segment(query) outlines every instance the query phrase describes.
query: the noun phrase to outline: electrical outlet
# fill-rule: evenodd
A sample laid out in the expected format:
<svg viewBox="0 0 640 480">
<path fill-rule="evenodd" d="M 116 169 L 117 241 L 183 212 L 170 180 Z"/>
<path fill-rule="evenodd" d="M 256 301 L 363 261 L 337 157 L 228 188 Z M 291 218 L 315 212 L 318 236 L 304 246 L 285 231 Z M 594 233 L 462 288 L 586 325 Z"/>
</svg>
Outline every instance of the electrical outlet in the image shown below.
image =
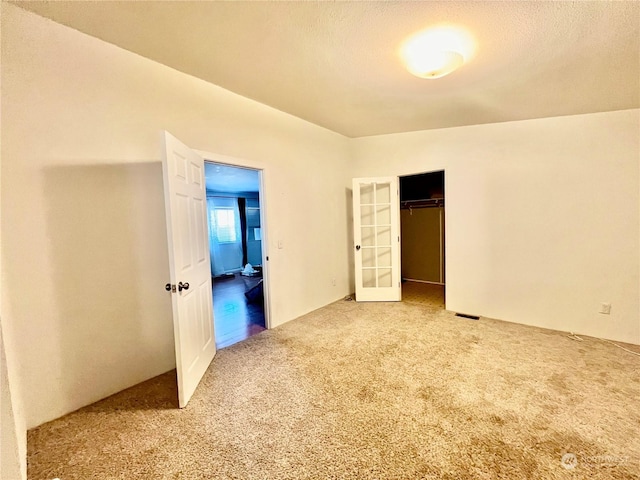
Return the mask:
<svg viewBox="0 0 640 480">
<path fill-rule="evenodd" d="M 600 308 L 599 313 L 609 315 L 611 311 L 611 303 L 601 303 L 601 307 Z"/>
<path fill-rule="evenodd" d="M 336 279 L 334 278 L 331 279 L 332 286 L 336 286 Z"/>
</svg>

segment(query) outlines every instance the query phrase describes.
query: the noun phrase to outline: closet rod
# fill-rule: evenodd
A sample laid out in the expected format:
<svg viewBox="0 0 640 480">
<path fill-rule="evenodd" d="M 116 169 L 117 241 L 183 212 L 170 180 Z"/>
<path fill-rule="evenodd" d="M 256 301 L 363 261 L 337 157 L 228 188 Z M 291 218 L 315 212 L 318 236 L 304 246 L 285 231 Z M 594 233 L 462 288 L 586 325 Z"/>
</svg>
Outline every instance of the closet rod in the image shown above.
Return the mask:
<svg viewBox="0 0 640 480">
<path fill-rule="evenodd" d="M 401 208 L 407 209 L 416 208 L 420 208 L 437 207 L 444 206 L 444 198 L 439 198 L 435 199 L 429 199 L 415 200 L 401 201 Z"/>
</svg>

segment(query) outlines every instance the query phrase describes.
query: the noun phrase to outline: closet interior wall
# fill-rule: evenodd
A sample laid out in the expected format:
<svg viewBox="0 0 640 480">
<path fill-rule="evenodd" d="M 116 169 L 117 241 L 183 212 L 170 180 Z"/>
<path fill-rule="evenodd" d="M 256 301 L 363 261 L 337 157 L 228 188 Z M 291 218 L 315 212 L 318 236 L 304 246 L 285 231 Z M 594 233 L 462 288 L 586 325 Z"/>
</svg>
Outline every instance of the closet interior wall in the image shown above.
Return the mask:
<svg viewBox="0 0 640 480">
<path fill-rule="evenodd" d="M 408 176 L 400 178 L 401 198 L 401 264 L 403 280 L 431 283 L 445 285 L 444 252 L 445 221 L 444 208 L 444 171 L 425 174 Z"/>
</svg>

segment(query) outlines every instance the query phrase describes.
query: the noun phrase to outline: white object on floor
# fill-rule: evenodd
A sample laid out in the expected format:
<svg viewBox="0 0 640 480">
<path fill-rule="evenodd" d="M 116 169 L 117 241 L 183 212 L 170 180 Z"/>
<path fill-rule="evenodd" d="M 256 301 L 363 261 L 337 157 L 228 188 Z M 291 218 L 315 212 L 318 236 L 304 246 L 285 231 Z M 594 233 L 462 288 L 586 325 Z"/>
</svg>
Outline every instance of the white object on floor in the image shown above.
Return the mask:
<svg viewBox="0 0 640 480">
<path fill-rule="evenodd" d="M 241 275 L 249 276 L 257 273 L 257 272 L 250 263 L 247 263 L 241 273 Z"/>
</svg>

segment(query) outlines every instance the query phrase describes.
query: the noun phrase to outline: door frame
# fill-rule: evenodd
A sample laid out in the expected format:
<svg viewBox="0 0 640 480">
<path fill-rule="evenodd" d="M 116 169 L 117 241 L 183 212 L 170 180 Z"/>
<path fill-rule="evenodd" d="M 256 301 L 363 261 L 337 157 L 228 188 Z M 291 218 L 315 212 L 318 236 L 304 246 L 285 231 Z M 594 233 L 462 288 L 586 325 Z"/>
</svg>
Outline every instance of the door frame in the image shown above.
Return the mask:
<svg viewBox="0 0 640 480">
<path fill-rule="evenodd" d="M 200 150 L 194 150 L 204 158 L 205 163 L 217 163 L 227 165 L 233 167 L 257 170 L 259 177 L 259 191 L 260 213 L 262 248 L 262 261 L 263 281 L 264 303 L 265 327 L 271 330 L 270 292 L 269 269 L 269 246 L 268 237 L 269 231 L 267 217 L 267 198 L 266 181 L 265 177 L 268 176 L 266 172 L 267 168 L 259 162 L 255 162 L 239 158 L 209 152 Z"/>
<path fill-rule="evenodd" d="M 443 197 L 445 202 L 444 207 L 443 223 L 446 233 L 446 226 L 448 222 L 447 193 L 448 190 L 447 183 L 449 176 L 445 167 L 441 167 L 423 171 L 398 175 L 398 184 L 400 189 L 400 182 L 402 178 L 426 174 L 442 172 L 444 176 L 443 189 Z M 444 309 L 447 309 L 446 304 L 448 276 L 447 271 L 448 262 L 447 261 L 447 255 L 448 251 L 447 242 L 448 237 L 445 232 L 444 241 L 442 245 L 442 262 L 444 263 L 443 272 L 444 283 L 440 284 L 431 282 L 424 282 L 428 283 L 440 285 L 444 286 Z M 402 239 L 402 234 L 401 221 L 400 224 L 400 236 Z M 402 248 L 400 251 L 400 260 L 402 263 Z M 398 217 L 400 220 L 400 210 L 398 213 Z M 400 201 L 399 210 L 401 207 L 402 201 Z M 401 272 L 401 280 L 402 278 L 402 270 Z"/>
</svg>

